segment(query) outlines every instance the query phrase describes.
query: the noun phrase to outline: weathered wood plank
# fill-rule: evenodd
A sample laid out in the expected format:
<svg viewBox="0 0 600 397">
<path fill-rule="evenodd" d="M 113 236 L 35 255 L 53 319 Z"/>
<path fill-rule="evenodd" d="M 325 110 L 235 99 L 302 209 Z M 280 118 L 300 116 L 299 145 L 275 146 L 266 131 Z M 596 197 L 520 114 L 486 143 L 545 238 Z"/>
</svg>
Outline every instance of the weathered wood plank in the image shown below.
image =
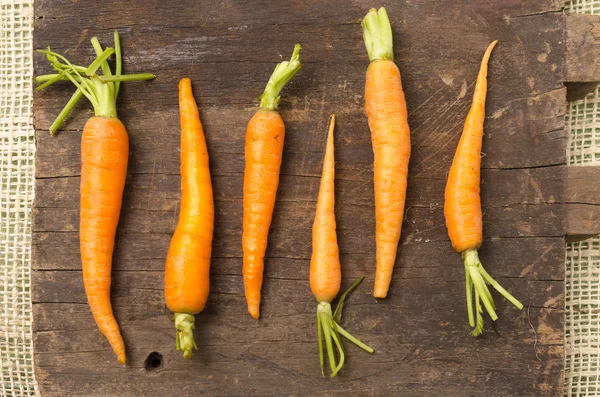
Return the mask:
<svg viewBox="0 0 600 397">
<path fill-rule="evenodd" d="M 583 239 L 595 235 L 600 234 L 600 183 L 598 179 L 600 168 L 593 166 L 575 166 L 566 168 L 567 181 L 565 195 L 566 208 L 565 210 L 567 235 L 573 240 Z"/>
<path fill-rule="evenodd" d="M 36 0 L 36 47 L 51 47 L 84 64 L 92 59 L 91 34 L 110 44 L 113 28 L 121 31 L 127 72 L 153 71 L 158 77 L 153 82 L 124 84 L 118 110 L 130 133 L 130 165 L 114 260 L 113 304 L 128 347 L 128 367 L 120 368 L 90 317 L 81 281 L 78 241 L 79 132 L 90 113 L 88 104 L 78 106 L 59 135 L 51 137 L 46 130 L 73 89 L 65 84 L 37 94 L 34 102 L 37 150 L 33 245 L 34 336 L 36 372 L 44 396 L 235 395 L 292 395 L 515 396 L 562 396 L 565 198 L 565 21 L 560 0 L 491 2 L 466 0 L 439 2 L 417 0 L 386 5 L 393 23 L 396 58 L 403 75 L 413 140 L 406 219 L 390 298 L 377 302 L 371 296 L 374 259 L 372 152 L 362 99 L 367 62 L 359 24 L 370 5 L 342 0 L 273 2 L 183 0 L 174 5 L 158 0 L 80 1 L 67 4 Z M 174 349 L 173 326 L 163 311 L 162 284 L 164 260 L 178 212 L 179 184 L 177 80 L 191 76 L 207 136 L 216 201 L 216 223 L 209 303 L 197 320 L 199 349 L 192 362 L 184 361 Z M 484 241 L 480 254 L 489 272 L 526 304 L 521 312 L 498 298 L 500 338 L 490 330 L 480 339 L 471 338 L 466 320 L 462 263 L 448 242 L 442 211 L 445 179 L 470 101 L 481 53 L 493 38 L 500 40 L 491 62 L 483 163 Z M 275 62 L 288 56 L 295 41 L 303 43 L 303 69 L 286 90 L 280 103 L 287 130 L 281 181 L 270 238 L 264 288 L 263 318 L 257 323 L 246 314 L 241 277 L 241 204 L 245 126 Z M 321 168 L 327 118 L 333 111 L 339 118 L 336 132 L 337 214 L 345 285 L 364 273 L 366 280 L 349 301 L 344 320 L 348 328 L 377 349 L 369 356 L 350 346 L 348 364 L 335 380 L 319 378 L 313 302 L 307 280 L 310 251 L 310 231 Z M 151 352 L 162 353 L 162 367 L 146 372 L 144 362 Z M 35 71 L 45 73 L 49 69 L 40 56 L 35 58 Z"/>
<path fill-rule="evenodd" d="M 567 38 L 565 58 L 565 64 L 566 82 L 586 83 L 587 82 L 596 82 L 600 81 L 600 67 L 596 61 L 600 55 L 600 17 L 597 15 L 573 14 L 566 18 L 566 26 Z"/>
</svg>

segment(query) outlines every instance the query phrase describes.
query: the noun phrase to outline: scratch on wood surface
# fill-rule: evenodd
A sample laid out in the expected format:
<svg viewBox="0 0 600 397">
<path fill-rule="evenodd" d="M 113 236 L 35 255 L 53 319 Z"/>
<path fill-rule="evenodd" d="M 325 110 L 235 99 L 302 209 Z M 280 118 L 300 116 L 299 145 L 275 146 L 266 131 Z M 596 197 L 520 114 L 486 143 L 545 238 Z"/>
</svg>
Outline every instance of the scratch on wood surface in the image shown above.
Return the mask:
<svg viewBox="0 0 600 397">
<path fill-rule="evenodd" d="M 527 310 L 527 316 L 528 322 L 530 326 L 534 333 L 534 346 L 533 346 L 536 358 L 538 359 L 538 361 L 542 362 L 541 358 L 539 356 L 537 348 L 538 340 L 537 331 L 533 325 L 530 319 L 530 315 L 531 303 L 530 303 Z"/>
<path fill-rule="evenodd" d="M 534 177 L 531 176 L 527 179 L 529 179 L 530 186 L 535 190 L 536 194 L 536 196 L 535 203 L 544 202 L 545 200 L 544 196 L 540 187 Z"/>
</svg>

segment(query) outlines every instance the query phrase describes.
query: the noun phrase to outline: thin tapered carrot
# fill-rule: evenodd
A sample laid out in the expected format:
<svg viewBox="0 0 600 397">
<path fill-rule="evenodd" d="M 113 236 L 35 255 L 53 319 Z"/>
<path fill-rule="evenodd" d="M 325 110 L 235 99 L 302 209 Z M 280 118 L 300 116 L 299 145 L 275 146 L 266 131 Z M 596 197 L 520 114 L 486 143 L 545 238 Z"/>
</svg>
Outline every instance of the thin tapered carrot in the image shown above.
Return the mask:
<svg viewBox="0 0 600 397">
<path fill-rule="evenodd" d="M 378 11 L 372 8 L 362 21 L 364 40 L 370 61 L 366 76 L 365 95 L 365 108 L 371 133 L 374 156 L 374 184 L 376 223 L 376 268 L 374 294 L 375 298 L 385 298 L 388 292 L 393 272 L 404 214 L 409 162 L 411 149 L 410 144 L 410 133 L 405 99 L 402 87 L 400 71 L 394 62 L 392 32 L 386 10 L 382 7 Z"/>
<path fill-rule="evenodd" d="M 246 134 L 243 203 L 243 234 L 242 238 L 243 254 L 243 275 L 248 312 L 255 319 L 259 318 L 265 255 L 269 231 L 278 185 L 285 133 L 284 122 L 277 110 L 280 92 L 300 68 L 299 54 L 301 47 L 297 43 L 290 61 L 284 61 L 277 65 L 263 93 L 259 98 L 261 102 L 260 108 L 248 123 Z"/>
<path fill-rule="evenodd" d="M 483 57 L 475 86 L 472 105 L 466 119 L 461 137 L 449 173 L 446 187 L 444 212 L 448 231 L 454 249 L 462 255 L 464 262 L 466 278 L 466 292 L 469 323 L 474 329 L 472 333 L 475 337 L 483 332 L 482 304 L 494 322 L 498 317 L 495 311 L 495 305 L 487 285 L 490 285 L 520 309 L 524 306 L 495 281 L 484 269 L 479 259 L 477 251 L 482 243 L 482 213 L 480 195 L 480 172 L 481 154 L 485 115 L 485 104 L 487 92 L 487 80 L 488 64 L 491 53 L 498 41 L 494 41 L 488 47 Z M 473 293 L 475 297 L 475 317 L 473 313 Z"/>
<path fill-rule="evenodd" d="M 209 279 L 214 220 L 214 205 L 207 147 L 197 105 L 192 93 L 191 80 L 186 77 L 179 82 L 179 99 L 181 134 L 181 180 L 182 194 L 179 220 L 170 244 L 166 262 L 165 277 L 165 301 L 169 309 L 174 313 L 176 332 L 176 348 L 185 352 L 183 357 L 191 359 L 193 350 L 197 348 L 193 335 L 195 316 L 204 309 L 209 294 Z"/>
<path fill-rule="evenodd" d="M 110 295 L 112 259 L 116 231 L 120 213 L 128 163 L 129 143 L 126 129 L 117 117 L 116 102 L 120 81 L 144 80 L 154 78 L 153 74 L 121 75 L 121 55 L 118 32 L 114 32 L 115 49 L 109 48 L 103 50 L 97 39 L 92 37 L 92 44 L 97 55 L 96 60 L 87 68 L 71 64 L 65 57 L 48 49 L 37 51 L 44 54 L 58 73 L 38 77 L 35 81 L 42 83 L 38 88 L 43 88 L 62 80 L 69 80 L 78 88 L 50 128 L 51 133 L 56 132 L 65 118 L 83 95 L 93 104 L 95 115 L 88 120 L 84 127 L 81 144 L 80 221 L 80 245 L 83 279 L 88 302 L 96 323 L 109 342 L 117 357 L 119 363 L 126 364 L 125 345 L 111 307 Z M 117 65 L 114 76 L 106 60 L 114 53 Z M 96 72 L 101 67 L 104 75 L 99 76 Z"/>
<path fill-rule="evenodd" d="M 374 350 L 363 343 L 349 333 L 339 325 L 343 303 L 346 295 L 360 283 L 362 277 L 345 292 L 338 303 L 335 314 L 331 311 L 331 303 L 339 293 L 342 276 L 336 230 L 334 182 L 335 178 L 334 139 L 335 115 L 332 114 L 328 135 L 321 180 L 312 232 L 312 254 L 310 266 L 310 287 L 318 303 L 317 310 L 317 322 L 320 364 L 322 375 L 324 372 L 323 339 L 325 343 L 331 372 L 331 378 L 335 376 L 342 367 L 345 361 L 345 355 L 340 334 L 370 353 Z M 340 359 L 336 359 L 335 352 L 336 348 Z"/>
</svg>

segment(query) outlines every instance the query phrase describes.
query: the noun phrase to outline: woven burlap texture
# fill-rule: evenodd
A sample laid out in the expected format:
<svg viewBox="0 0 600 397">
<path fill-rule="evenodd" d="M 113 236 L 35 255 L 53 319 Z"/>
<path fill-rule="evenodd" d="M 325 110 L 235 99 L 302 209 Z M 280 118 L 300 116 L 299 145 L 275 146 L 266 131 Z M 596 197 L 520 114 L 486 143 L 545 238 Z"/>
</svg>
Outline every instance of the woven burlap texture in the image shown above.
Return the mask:
<svg viewBox="0 0 600 397">
<path fill-rule="evenodd" d="M 565 279 L 565 396 L 572 397 L 600 396 L 600 236 L 581 242 L 567 244 Z M 600 165 L 600 86 L 595 91 L 582 100 L 569 103 L 566 120 L 568 139 L 567 157 L 569 166 Z M 600 0 L 567 0 L 565 12 L 572 13 L 600 14 Z"/>
<path fill-rule="evenodd" d="M 33 352 L 31 322 L 32 312 L 30 293 L 31 210 L 33 195 L 34 155 L 34 131 L 32 125 L 32 36 L 33 6 L 31 0 L 0 0 L 0 395 L 7 397 L 37 395 L 33 366 Z"/>
</svg>

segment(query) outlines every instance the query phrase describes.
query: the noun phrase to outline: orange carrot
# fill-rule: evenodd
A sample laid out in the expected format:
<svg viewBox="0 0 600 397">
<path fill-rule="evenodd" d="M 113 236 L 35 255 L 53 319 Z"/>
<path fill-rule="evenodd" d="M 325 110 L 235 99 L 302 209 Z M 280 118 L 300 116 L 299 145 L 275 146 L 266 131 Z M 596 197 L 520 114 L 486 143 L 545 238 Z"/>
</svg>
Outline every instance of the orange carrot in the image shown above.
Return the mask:
<svg viewBox="0 0 600 397">
<path fill-rule="evenodd" d="M 214 221 L 214 205 L 207 147 L 197 105 L 193 96 L 190 78 L 183 78 L 179 84 L 179 98 L 181 133 L 181 178 L 182 194 L 179 220 L 170 244 L 166 262 L 165 277 L 165 299 L 167 306 L 174 314 L 176 332 L 176 348 L 185 352 L 182 357 L 191 359 L 193 349 L 197 349 L 193 335 L 195 316 L 204 309 L 209 291 L 209 277 Z"/>
<path fill-rule="evenodd" d="M 334 140 L 335 115 L 332 115 L 329 130 L 315 217 L 312 230 L 312 254 L 310 266 L 310 287 L 318 303 L 317 310 L 317 321 L 320 365 L 323 376 L 324 371 L 323 338 L 325 341 L 332 378 L 335 376 L 342 367 L 345 360 L 345 355 L 340 336 L 341 335 L 365 350 L 372 353 L 373 349 L 369 347 L 353 336 L 339 325 L 342 308 L 346 295 L 362 281 L 362 277 L 353 284 L 340 298 L 335 314 L 332 314 L 331 302 L 337 295 L 340 289 L 341 279 L 341 269 L 336 230 L 334 184 L 335 177 Z M 334 343 L 337 349 L 339 357 L 339 362 L 335 360 Z"/>
<path fill-rule="evenodd" d="M 127 170 L 129 148 L 128 137 L 125 127 L 117 117 L 116 108 L 116 99 L 121 81 L 144 80 L 154 78 L 153 74 L 121 75 L 121 55 L 118 33 L 114 32 L 115 49 L 109 48 L 103 50 L 96 38 L 92 38 L 92 44 L 97 54 L 96 60 L 87 68 L 71 64 L 67 59 L 49 49 L 37 51 L 45 54 L 57 73 L 52 75 L 37 76 L 36 81 L 43 84 L 37 89 L 44 88 L 60 80 L 70 80 L 76 86 L 77 90 L 50 128 L 52 134 L 58 129 L 64 119 L 83 94 L 94 106 L 95 116 L 88 120 L 83 130 L 81 148 L 80 217 L 80 245 L 83 279 L 88 302 L 95 320 L 100 330 L 108 340 L 117 357 L 119 363 L 126 364 L 125 346 L 112 310 L 110 299 L 111 271 L 115 235 L 120 213 Z M 106 61 L 111 54 L 116 54 L 116 73 L 113 75 Z M 96 71 L 100 66 L 103 70 L 103 76 L 96 75 Z"/>
<path fill-rule="evenodd" d="M 522 309 L 523 305 L 495 281 L 486 271 L 479 260 L 477 251 L 482 243 L 482 212 L 480 198 L 480 173 L 481 153 L 485 113 L 485 103 L 487 91 L 487 79 L 488 63 L 492 50 L 498 41 L 494 41 L 488 47 L 483 57 L 474 92 L 472 105 L 466 119 L 463 130 L 448 177 L 445 193 L 445 202 L 444 211 L 448 232 L 454 249 L 463 255 L 466 277 L 466 290 L 468 314 L 470 326 L 475 328 L 472 333 L 475 337 L 483 332 L 483 322 L 481 302 L 494 322 L 497 318 L 494 301 L 486 284 L 490 285 L 498 291 L 518 308 Z M 474 288 L 476 321 L 473 314 L 473 301 L 472 292 Z"/>
<path fill-rule="evenodd" d="M 400 71 L 394 62 L 392 32 L 386 10 L 382 7 L 378 11 L 372 8 L 362 21 L 364 40 L 370 61 L 366 76 L 365 97 L 365 107 L 371 132 L 374 157 L 374 181 L 376 224 L 376 270 L 374 292 L 375 298 L 385 298 L 388 292 L 394 267 L 404 214 L 410 152 L 410 133 L 405 98 L 402 88 Z"/>
<path fill-rule="evenodd" d="M 264 261 L 268 238 L 268 233 L 272 217 L 279 179 L 279 174 L 282 156 L 285 132 L 284 122 L 277 111 L 280 92 L 296 73 L 300 69 L 299 54 L 301 46 L 297 43 L 290 61 L 284 61 L 277 65 L 263 93 L 259 98 L 261 102 L 260 108 L 248 123 L 246 134 L 243 204 L 244 211 L 243 220 L 243 275 L 248 311 L 253 318 L 258 319 L 260 314 L 261 290 L 263 277 Z"/>
</svg>

